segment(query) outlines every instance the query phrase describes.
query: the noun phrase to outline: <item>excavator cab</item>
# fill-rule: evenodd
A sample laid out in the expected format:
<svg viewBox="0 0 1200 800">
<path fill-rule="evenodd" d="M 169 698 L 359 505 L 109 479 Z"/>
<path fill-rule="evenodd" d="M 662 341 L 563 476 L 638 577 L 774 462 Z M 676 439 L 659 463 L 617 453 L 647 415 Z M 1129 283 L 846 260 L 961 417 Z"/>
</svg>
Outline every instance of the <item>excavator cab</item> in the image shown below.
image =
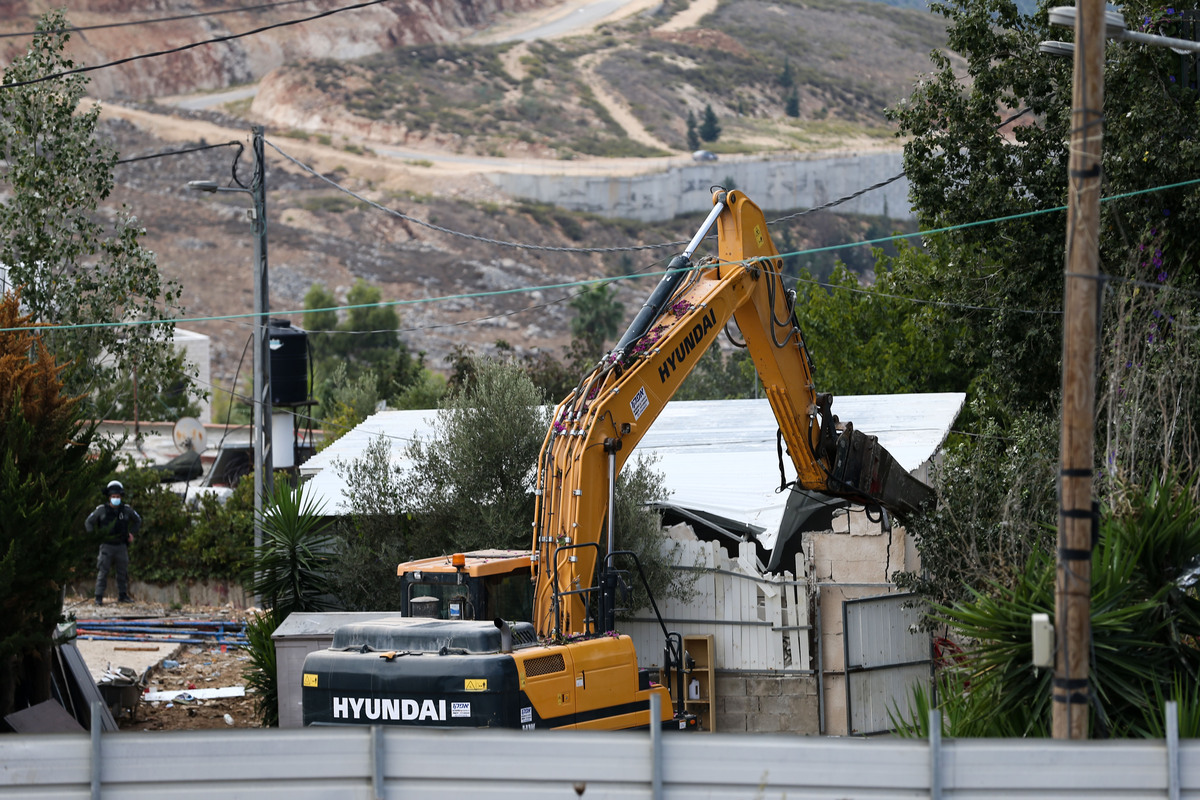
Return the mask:
<svg viewBox="0 0 1200 800">
<path fill-rule="evenodd" d="M 527 551 L 493 549 L 437 557 L 399 564 L 397 572 L 403 590 L 401 614 L 406 617 L 453 620 L 529 619 L 532 614 L 533 594 L 531 554 Z"/>
</svg>

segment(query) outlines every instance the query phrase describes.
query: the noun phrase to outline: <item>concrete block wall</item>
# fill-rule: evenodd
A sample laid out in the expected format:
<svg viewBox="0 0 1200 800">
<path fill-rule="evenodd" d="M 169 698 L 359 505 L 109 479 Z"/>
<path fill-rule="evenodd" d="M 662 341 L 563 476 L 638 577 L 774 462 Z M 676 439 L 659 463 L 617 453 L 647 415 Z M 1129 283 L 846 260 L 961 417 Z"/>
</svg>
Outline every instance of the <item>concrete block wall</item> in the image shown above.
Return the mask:
<svg viewBox="0 0 1200 800">
<path fill-rule="evenodd" d="M 736 157 L 716 162 L 691 163 L 689 159 L 671 159 L 658 171 L 647 174 L 620 176 L 585 174 L 523 174 L 493 173 L 485 176 L 505 194 L 554 204 L 567 209 L 611 217 L 659 221 L 712 208 L 710 187 L 716 184 L 737 186 L 765 211 L 816 207 L 883 181 L 903 171 L 903 153 L 899 150 L 770 158 Z M 908 199 L 908 180 L 902 179 L 836 207 L 838 212 L 887 216 L 893 219 L 911 219 L 914 215 Z"/>
<path fill-rule="evenodd" d="M 722 673 L 718 670 L 716 678 L 716 732 L 737 733 L 791 733 L 805 735 L 817 735 L 819 717 L 816 675 L 766 675 Z"/>
</svg>

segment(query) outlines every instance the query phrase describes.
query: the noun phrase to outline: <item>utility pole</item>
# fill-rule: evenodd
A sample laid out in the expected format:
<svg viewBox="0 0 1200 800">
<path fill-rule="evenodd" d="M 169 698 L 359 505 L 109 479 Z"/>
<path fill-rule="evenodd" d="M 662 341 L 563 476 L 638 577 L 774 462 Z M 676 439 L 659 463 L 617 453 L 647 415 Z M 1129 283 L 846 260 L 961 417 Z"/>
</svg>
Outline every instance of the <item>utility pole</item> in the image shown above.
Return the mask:
<svg viewBox="0 0 1200 800">
<path fill-rule="evenodd" d="M 273 495 L 272 416 L 272 398 L 270 382 L 269 301 L 265 172 L 263 126 L 252 126 L 252 146 L 254 157 L 254 172 L 250 191 L 253 199 L 254 258 L 255 263 L 254 292 L 255 321 L 254 328 L 254 356 L 253 417 L 255 458 L 254 471 L 254 543 L 256 548 L 261 548 L 263 539 L 261 521 L 265 498 Z"/>
<path fill-rule="evenodd" d="M 1104 0 L 1078 0 L 1075 28 L 1072 123 L 1070 145 L 1063 346 L 1062 424 L 1060 458 L 1057 574 L 1056 579 L 1056 658 L 1053 691 L 1052 733 L 1055 739 L 1083 739 L 1088 737 L 1089 696 L 1091 556 L 1093 531 L 1096 518 L 1093 508 L 1093 481 L 1098 300 L 1099 196 L 1101 185 L 1105 27 Z"/>
</svg>

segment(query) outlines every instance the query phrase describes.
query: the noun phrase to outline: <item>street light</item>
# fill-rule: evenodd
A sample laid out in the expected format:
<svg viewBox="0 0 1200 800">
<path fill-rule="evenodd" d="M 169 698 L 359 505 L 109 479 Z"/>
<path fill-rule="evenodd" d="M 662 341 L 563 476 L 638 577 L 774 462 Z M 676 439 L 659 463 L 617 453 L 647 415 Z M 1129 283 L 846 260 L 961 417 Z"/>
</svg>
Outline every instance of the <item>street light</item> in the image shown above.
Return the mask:
<svg viewBox="0 0 1200 800">
<path fill-rule="evenodd" d="M 1063 341 L 1062 424 L 1060 459 L 1055 624 L 1056 653 L 1053 687 L 1053 737 L 1084 740 L 1088 733 L 1092 534 L 1099 515 L 1092 496 L 1095 426 L 1095 366 L 1099 288 L 1098 261 L 1100 219 L 1099 201 L 1102 173 L 1104 46 L 1106 38 L 1169 47 L 1177 52 L 1200 52 L 1200 43 L 1128 30 L 1122 13 L 1105 10 L 1104 0 L 1079 0 L 1080 7 L 1055 7 L 1049 11 L 1050 24 L 1075 29 L 1075 45 L 1069 48 L 1074 57 L 1068 195 Z M 1040 51 L 1065 55 L 1065 43 L 1041 43 Z"/>
<path fill-rule="evenodd" d="M 209 193 L 236 192 L 250 194 L 253 200 L 254 250 L 255 273 L 254 284 L 254 340 L 255 344 L 253 401 L 254 489 L 254 544 L 256 549 L 262 546 L 262 527 L 261 522 L 265 496 L 273 494 L 272 411 L 270 384 L 269 311 L 265 193 L 265 166 L 262 126 L 252 126 L 254 162 L 254 172 L 250 189 L 219 186 L 216 182 L 204 180 L 187 182 L 188 189 Z"/>
<path fill-rule="evenodd" d="M 1127 28 L 1125 19 L 1121 11 L 1105 11 L 1105 32 L 1106 38 L 1118 41 L 1129 41 L 1156 46 L 1167 47 L 1178 53 L 1189 53 L 1200 52 L 1200 42 L 1131 30 Z M 1075 28 L 1077 9 L 1073 6 L 1059 6 L 1049 10 L 1049 24 L 1059 27 Z M 1069 45 L 1069 43 L 1055 43 L 1062 45 Z M 1044 41 L 1043 45 L 1050 44 Z"/>
</svg>

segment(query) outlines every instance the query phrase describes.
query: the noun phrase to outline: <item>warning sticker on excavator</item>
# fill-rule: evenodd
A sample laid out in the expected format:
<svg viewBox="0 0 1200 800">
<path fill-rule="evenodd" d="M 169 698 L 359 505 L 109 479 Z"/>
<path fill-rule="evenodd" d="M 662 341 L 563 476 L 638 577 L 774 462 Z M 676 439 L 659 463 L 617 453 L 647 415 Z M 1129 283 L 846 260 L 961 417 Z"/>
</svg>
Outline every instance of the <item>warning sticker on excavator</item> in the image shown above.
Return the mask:
<svg viewBox="0 0 1200 800">
<path fill-rule="evenodd" d="M 648 408 L 649 402 L 645 388 L 643 385 L 635 395 L 630 402 L 630 407 L 636 421 Z"/>
<path fill-rule="evenodd" d="M 753 231 L 757 244 L 760 248 L 764 246 L 764 238 L 761 227 L 760 225 L 754 225 Z"/>
<path fill-rule="evenodd" d="M 318 675 L 311 673 L 303 673 L 303 687 L 312 687 L 314 688 L 318 686 Z"/>
<path fill-rule="evenodd" d="M 470 692 L 482 692 L 487 691 L 487 679 L 465 679 L 464 690 Z"/>
</svg>

